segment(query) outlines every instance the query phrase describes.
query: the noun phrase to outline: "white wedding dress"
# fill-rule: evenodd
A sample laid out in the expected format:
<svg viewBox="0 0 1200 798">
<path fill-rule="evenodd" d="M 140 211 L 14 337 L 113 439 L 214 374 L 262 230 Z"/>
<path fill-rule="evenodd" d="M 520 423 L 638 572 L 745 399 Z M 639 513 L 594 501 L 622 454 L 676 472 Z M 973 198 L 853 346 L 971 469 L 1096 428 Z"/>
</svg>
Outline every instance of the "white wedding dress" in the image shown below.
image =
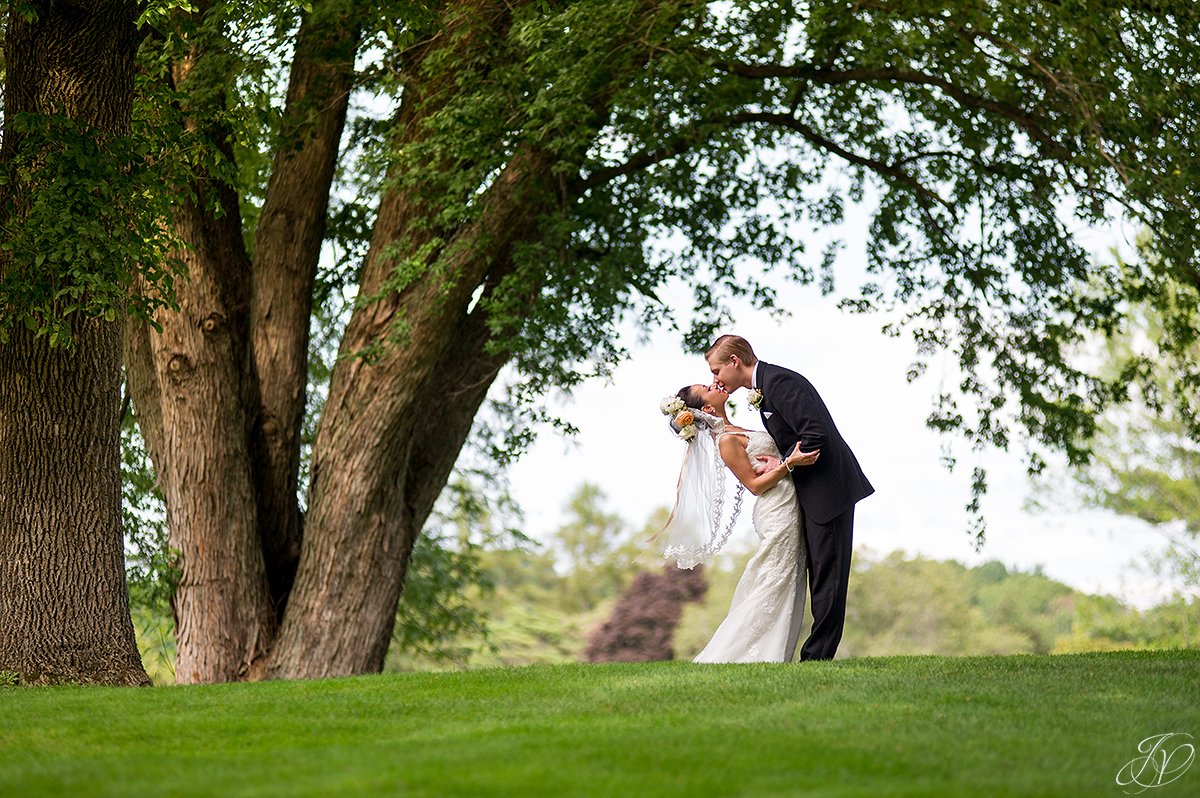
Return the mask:
<svg viewBox="0 0 1200 798">
<path fill-rule="evenodd" d="M 753 525 L 760 542 L 736 587 L 729 612 L 707 645 L 693 661 L 701 663 L 778 662 L 790 661 L 795 651 L 805 604 L 805 546 L 800 526 L 800 512 L 792 480 L 786 477 L 756 499 L 752 513 Z M 759 455 L 779 458 L 779 451 L 767 432 L 748 432 L 747 455 L 753 465 Z"/>
</svg>

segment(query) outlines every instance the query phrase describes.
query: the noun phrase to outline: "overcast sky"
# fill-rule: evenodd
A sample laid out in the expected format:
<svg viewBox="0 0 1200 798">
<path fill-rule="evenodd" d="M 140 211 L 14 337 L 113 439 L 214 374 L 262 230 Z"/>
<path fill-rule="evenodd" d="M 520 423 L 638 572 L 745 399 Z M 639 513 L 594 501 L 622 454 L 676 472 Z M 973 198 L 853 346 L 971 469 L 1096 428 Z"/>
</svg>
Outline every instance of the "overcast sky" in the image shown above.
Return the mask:
<svg viewBox="0 0 1200 798">
<path fill-rule="evenodd" d="M 1025 569 L 1041 565 L 1049 576 L 1086 591 L 1113 594 L 1136 606 L 1147 607 L 1169 596 L 1174 589 L 1136 563 L 1164 547 L 1164 537 L 1149 525 L 1104 511 L 1085 509 L 1061 476 L 1043 511 L 1025 509 L 1033 489 L 1017 453 L 987 452 L 980 461 L 961 441 L 954 442 L 960 465 L 950 474 L 940 462 L 947 439 L 924 426 L 940 381 L 955 385 L 958 377 L 951 361 L 933 363 L 925 376 L 911 385 L 904 378 L 915 349 L 909 340 L 885 337 L 878 316 L 856 316 L 837 310 L 835 298 L 821 296 L 814 287 L 788 286 L 781 291 L 781 302 L 793 311 L 792 317 L 779 323 L 763 313 L 746 310 L 728 331 L 746 336 L 762 360 L 790 367 L 808 377 L 821 394 L 877 492 L 857 506 L 855 545 L 882 554 L 895 550 L 974 565 L 990 558 Z M 553 431 L 543 431 L 533 449 L 511 470 L 512 493 L 525 512 L 525 532 L 538 539 L 564 522 L 567 499 L 585 480 L 601 487 L 610 508 L 639 529 L 657 508 L 671 505 L 684 446 L 670 434 L 658 407 L 660 399 L 682 386 L 710 379 L 702 357 L 684 354 L 677 335 L 659 331 L 646 344 L 630 345 L 631 355 L 606 384 L 596 380 L 578 389 L 572 400 L 551 399 L 550 406 L 582 429 L 570 440 Z M 984 504 L 989 530 L 985 547 L 978 553 L 967 530 L 970 469 L 980 462 L 988 468 L 990 489 Z M 748 512 L 744 512 L 734 545 L 753 546 Z M 852 249 L 843 254 L 838 273 L 861 274 Z M 744 406 L 734 421 L 743 426 L 762 429 L 757 415 L 749 411 Z M 851 293 L 856 282 L 838 284 L 841 292 Z"/>
</svg>

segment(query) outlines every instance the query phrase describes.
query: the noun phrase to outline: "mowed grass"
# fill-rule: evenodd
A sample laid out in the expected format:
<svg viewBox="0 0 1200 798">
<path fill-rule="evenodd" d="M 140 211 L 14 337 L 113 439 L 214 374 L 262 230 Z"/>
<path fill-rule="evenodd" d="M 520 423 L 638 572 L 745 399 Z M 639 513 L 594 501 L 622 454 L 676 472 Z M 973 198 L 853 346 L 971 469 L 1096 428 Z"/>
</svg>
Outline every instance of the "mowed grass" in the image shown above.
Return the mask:
<svg viewBox="0 0 1200 798">
<path fill-rule="evenodd" d="M 779 665 L 698 666 L 687 663 L 587 666 L 539 666 L 458 673 L 389 675 L 321 681 L 140 689 L 0 689 L 0 796 L 522 796 L 555 795 L 604 796 L 1121 796 L 1115 777 L 1145 737 L 1172 731 L 1200 736 L 1200 651 L 972 658 L 906 657 Z M 1154 791 L 1155 798 L 1200 795 L 1199 763 L 1177 780 Z"/>
</svg>

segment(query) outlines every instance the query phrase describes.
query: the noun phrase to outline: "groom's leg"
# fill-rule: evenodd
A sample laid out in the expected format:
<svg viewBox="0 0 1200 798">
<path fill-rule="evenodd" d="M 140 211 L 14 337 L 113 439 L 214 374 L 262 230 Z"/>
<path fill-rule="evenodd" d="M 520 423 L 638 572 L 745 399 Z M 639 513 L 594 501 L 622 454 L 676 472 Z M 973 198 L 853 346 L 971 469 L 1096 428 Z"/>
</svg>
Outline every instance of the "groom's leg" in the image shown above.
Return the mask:
<svg viewBox="0 0 1200 798">
<path fill-rule="evenodd" d="M 801 651 L 801 659 L 833 659 L 840 641 L 844 627 L 847 590 L 851 563 L 854 507 L 824 524 L 816 523 L 809 517 L 805 529 L 809 549 L 813 623 L 812 630 Z"/>
</svg>

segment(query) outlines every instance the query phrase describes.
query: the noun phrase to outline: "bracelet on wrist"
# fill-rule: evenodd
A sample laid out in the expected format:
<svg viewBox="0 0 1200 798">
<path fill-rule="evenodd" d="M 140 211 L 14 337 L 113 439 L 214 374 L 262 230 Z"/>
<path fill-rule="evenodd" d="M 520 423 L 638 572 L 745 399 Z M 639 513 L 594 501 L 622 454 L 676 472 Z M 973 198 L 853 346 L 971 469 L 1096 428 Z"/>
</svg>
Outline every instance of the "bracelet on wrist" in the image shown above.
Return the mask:
<svg viewBox="0 0 1200 798">
<path fill-rule="evenodd" d="M 786 468 L 789 473 L 793 471 L 793 467 L 787 459 L 785 458 L 783 462 Z"/>
</svg>

